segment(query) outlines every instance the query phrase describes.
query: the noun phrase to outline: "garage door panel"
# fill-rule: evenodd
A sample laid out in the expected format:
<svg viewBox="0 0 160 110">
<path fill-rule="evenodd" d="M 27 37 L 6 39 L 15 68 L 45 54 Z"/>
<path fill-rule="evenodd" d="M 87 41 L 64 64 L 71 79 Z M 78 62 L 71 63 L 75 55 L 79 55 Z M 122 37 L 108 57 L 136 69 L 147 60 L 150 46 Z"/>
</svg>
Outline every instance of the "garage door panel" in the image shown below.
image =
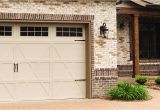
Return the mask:
<svg viewBox="0 0 160 110">
<path fill-rule="evenodd" d="M 36 80 L 36 76 L 32 73 L 34 73 L 32 69 L 31 70 L 30 65 L 26 64 L 19 64 L 19 70 L 17 74 L 17 79 L 20 80 L 28 80 L 26 79 L 31 80 Z"/>
<path fill-rule="evenodd" d="M 69 82 L 64 82 L 66 83 L 62 82 L 54 82 L 54 85 L 57 85 L 52 88 L 54 88 L 53 91 L 54 91 L 53 94 L 54 99 L 60 99 L 75 98 L 85 98 L 85 91 L 84 86 L 85 88 L 85 83 L 78 83 L 71 81 Z"/>
<path fill-rule="evenodd" d="M 17 84 L 17 98 L 20 100 L 36 100 L 49 99 L 50 92 L 49 88 L 49 86 L 50 88 L 49 83 L 35 82 L 29 82 L 25 83 L 26 82 Z"/>
<path fill-rule="evenodd" d="M 0 101 L 13 101 L 15 98 L 15 84 L 13 83 L 14 84 L 10 83 L 5 82 L 7 83 L 3 82 L 5 83 L 0 83 L 0 95 L 1 93 L 0 97 Z"/>
<path fill-rule="evenodd" d="M 64 78 L 69 79 L 73 79 L 73 76 L 69 66 L 67 64 L 59 63 L 54 63 L 53 68 L 53 73 L 54 71 L 53 75 L 54 73 L 53 78 L 54 79 L 64 79 L 62 78 L 66 79 Z"/>
<path fill-rule="evenodd" d="M 19 80 L 48 80 L 50 79 L 50 75 L 49 71 L 50 73 L 49 65 L 50 67 L 49 63 L 20 63 L 19 66 L 19 70 L 17 74 L 18 81 Z"/>
<path fill-rule="evenodd" d="M 2 63 L 0 63 L 0 81 L 13 81 L 14 79 L 13 68 L 14 70 L 14 64 Z"/>
<path fill-rule="evenodd" d="M 48 63 L 32 63 L 31 66 L 32 64 L 32 68 L 35 74 L 36 72 L 37 74 L 39 79 L 42 80 L 49 80 L 50 78 L 50 63 L 46 62 Z"/>
<path fill-rule="evenodd" d="M 0 61 L 3 60 L 13 60 L 13 53 L 14 49 L 13 51 L 13 45 L 11 44 L 0 44 L 0 53 L 1 51 L 0 57 Z"/>
<path fill-rule="evenodd" d="M 19 44 L 16 49 L 17 52 L 16 53 L 17 58 L 22 60 L 23 59 L 40 59 L 38 60 L 43 59 L 48 59 L 49 57 L 49 45 L 43 44 Z"/>
<path fill-rule="evenodd" d="M 85 51 L 81 51 L 81 50 L 85 50 L 85 45 L 82 43 L 78 44 L 74 43 L 68 44 L 69 43 L 64 44 L 66 43 L 62 44 L 56 44 L 54 45 L 53 58 L 56 60 L 63 60 L 61 59 L 66 60 L 84 60 L 85 56 Z"/>
<path fill-rule="evenodd" d="M 82 62 L 78 62 L 74 63 L 76 62 L 72 63 L 67 63 L 67 64 L 70 68 L 72 72 L 74 77 L 77 78 L 84 78 L 85 80 L 86 76 L 85 71 L 86 73 L 85 68 L 85 64 L 82 60 Z"/>
<path fill-rule="evenodd" d="M 13 44 L 9 44 L 1 43 L 0 46 L 0 53 L 1 51 L 0 56 L 0 101 L 13 101 L 15 98 L 15 84 L 14 71 L 13 73 L 14 69 L 14 46 Z"/>
<path fill-rule="evenodd" d="M 53 78 L 56 79 L 62 78 L 67 79 L 79 79 L 77 78 L 81 79 L 84 78 L 85 80 L 85 68 L 84 63 L 79 63 L 79 62 L 77 63 L 73 62 L 75 63 L 69 62 L 70 63 L 64 62 L 66 63 L 62 62 L 62 63 L 60 62 L 58 63 L 54 63 L 53 68 L 54 74 Z"/>
</svg>

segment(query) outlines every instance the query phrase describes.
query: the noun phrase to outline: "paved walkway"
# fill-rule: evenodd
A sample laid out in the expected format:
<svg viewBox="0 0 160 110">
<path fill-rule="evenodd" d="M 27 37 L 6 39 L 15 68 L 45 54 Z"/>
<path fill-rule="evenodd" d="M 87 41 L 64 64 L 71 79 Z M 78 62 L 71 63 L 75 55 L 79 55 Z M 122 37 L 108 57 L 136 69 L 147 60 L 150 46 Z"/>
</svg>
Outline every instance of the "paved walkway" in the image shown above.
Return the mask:
<svg viewBox="0 0 160 110">
<path fill-rule="evenodd" d="M 28 102 L 10 103 L 0 103 L 0 110 L 160 110 L 160 91 L 154 90 L 150 90 L 150 92 L 153 98 L 151 100 L 147 101 L 136 101 L 132 102 L 116 101 L 112 101 L 100 99 L 96 99 L 88 100 L 90 99 L 76 100 L 66 100 L 50 101 L 32 102 Z"/>
</svg>

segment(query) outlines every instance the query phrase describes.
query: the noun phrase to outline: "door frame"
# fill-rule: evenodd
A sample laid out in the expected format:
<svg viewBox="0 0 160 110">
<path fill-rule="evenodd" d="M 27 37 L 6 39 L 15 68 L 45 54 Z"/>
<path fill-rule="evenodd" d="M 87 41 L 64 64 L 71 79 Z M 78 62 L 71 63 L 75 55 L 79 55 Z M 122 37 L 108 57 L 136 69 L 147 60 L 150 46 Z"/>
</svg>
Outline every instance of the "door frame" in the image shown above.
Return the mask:
<svg viewBox="0 0 160 110">
<path fill-rule="evenodd" d="M 15 13 L 0 13 L 0 23 L 46 23 L 44 24 L 51 23 L 57 23 L 62 24 L 60 23 L 69 24 L 85 24 L 85 36 L 86 40 L 85 44 L 86 64 L 85 63 L 86 69 L 86 98 L 92 98 L 92 75 L 94 71 L 94 20 L 94 16 L 92 15 L 66 15 L 46 14 L 33 14 Z M 46 16 L 50 16 L 49 18 Z M 39 17 L 34 17 L 37 16 Z"/>
</svg>

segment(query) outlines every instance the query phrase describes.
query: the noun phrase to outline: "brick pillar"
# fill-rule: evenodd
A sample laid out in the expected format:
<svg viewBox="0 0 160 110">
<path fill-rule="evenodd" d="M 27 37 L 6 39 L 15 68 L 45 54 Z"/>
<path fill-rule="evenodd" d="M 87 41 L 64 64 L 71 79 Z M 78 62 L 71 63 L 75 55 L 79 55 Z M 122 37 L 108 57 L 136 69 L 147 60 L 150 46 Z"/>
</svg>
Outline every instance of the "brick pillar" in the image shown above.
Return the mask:
<svg viewBox="0 0 160 110">
<path fill-rule="evenodd" d="M 95 98 L 105 98 L 105 95 L 108 90 L 114 87 L 116 87 L 117 83 L 118 76 L 117 75 L 117 69 L 96 69 L 92 78 L 92 97 Z"/>
</svg>

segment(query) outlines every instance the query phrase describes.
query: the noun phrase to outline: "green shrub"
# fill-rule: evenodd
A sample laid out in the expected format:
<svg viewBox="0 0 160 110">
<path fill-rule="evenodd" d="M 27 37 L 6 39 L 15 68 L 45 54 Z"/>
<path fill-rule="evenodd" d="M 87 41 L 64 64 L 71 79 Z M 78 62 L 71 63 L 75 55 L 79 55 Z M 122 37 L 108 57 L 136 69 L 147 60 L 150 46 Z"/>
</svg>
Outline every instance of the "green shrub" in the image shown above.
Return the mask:
<svg viewBox="0 0 160 110">
<path fill-rule="evenodd" d="M 112 89 L 108 92 L 106 94 L 109 98 L 113 99 L 122 100 L 146 100 L 148 97 L 148 93 L 147 89 L 139 85 L 130 84 L 128 83 L 122 82 L 118 84 L 118 87 Z"/>
<path fill-rule="evenodd" d="M 156 84 L 160 85 L 160 76 L 155 79 Z"/>
<path fill-rule="evenodd" d="M 143 76 L 137 76 L 136 78 L 136 82 L 139 84 L 144 85 L 147 81 L 148 80 L 147 77 Z"/>
</svg>

